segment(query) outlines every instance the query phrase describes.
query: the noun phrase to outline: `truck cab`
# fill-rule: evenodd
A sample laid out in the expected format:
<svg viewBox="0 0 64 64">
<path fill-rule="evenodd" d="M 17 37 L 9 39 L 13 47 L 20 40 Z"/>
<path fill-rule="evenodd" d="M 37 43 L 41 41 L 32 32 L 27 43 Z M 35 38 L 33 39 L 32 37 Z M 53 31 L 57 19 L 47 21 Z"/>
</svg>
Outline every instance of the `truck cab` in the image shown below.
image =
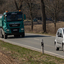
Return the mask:
<svg viewBox="0 0 64 64">
<path fill-rule="evenodd" d="M 24 25 L 23 20 L 25 19 L 25 15 L 22 15 L 24 14 L 20 11 L 16 12 L 10 12 L 6 11 L 3 15 L 1 20 L 2 22 L 1 21 L 2 25 L 2 28 L 1 33 L 2 39 L 4 37 L 6 39 L 8 35 L 15 35 L 13 36 L 17 37 L 21 35 L 23 38 L 25 36 Z"/>
</svg>

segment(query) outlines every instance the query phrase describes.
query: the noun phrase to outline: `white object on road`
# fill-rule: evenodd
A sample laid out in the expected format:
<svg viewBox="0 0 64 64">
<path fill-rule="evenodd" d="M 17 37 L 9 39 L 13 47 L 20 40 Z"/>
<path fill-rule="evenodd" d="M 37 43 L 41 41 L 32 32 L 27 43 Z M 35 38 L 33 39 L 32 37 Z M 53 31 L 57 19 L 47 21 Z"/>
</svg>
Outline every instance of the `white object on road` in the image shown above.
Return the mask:
<svg viewBox="0 0 64 64">
<path fill-rule="evenodd" d="M 63 52 L 64 50 L 64 28 L 60 28 L 57 30 L 56 37 L 54 43 L 56 50 L 59 50 L 59 48 L 62 48 Z"/>
</svg>

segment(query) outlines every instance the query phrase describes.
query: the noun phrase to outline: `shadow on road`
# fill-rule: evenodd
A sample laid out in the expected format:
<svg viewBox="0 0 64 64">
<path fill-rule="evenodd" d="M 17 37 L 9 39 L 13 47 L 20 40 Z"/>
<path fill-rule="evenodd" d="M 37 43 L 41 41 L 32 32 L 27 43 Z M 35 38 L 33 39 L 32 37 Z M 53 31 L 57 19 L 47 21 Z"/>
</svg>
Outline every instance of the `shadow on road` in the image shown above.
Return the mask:
<svg viewBox="0 0 64 64">
<path fill-rule="evenodd" d="M 36 38 L 41 37 L 52 37 L 50 36 L 39 35 L 26 35 L 24 38 L 33 38 L 38 37 Z M 6 39 L 17 39 L 15 38 L 19 39 L 17 38 L 23 38 L 22 36 L 18 37 L 10 36 Z"/>
<path fill-rule="evenodd" d="M 24 37 L 26 38 L 30 38 L 41 37 L 52 37 L 50 36 L 39 35 L 28 35 Z"/>
</svg>

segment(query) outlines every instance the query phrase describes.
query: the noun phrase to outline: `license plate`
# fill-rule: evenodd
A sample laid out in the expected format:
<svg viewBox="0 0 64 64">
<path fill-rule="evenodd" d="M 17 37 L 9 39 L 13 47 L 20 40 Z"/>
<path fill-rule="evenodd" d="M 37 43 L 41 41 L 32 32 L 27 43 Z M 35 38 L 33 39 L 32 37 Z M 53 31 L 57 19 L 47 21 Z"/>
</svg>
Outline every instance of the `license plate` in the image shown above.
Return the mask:
<svg viewBox="0 0 64 64">
<path fill-rule="evenodd" d="M 18 29 L 13 29 L 13 31 L 18 31 Z"/>
<path fill-rule="evenodd" d="M 14 27 L 15 26 L 19 26 L 17 25 L 11 25 Z"/>
</svg>

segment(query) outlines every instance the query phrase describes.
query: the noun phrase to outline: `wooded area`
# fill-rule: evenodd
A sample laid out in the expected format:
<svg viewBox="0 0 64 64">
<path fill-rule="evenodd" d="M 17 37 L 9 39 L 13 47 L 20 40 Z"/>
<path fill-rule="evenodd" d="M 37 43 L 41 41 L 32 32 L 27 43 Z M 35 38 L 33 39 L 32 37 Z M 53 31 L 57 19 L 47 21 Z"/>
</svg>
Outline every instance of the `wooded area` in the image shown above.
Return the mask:
<svg viewBox="0 0 64 64">
<path fill-rule="evenodd" d="M 43 22 L 42 25 L 43 32 L 46 32 L 46 20 L 50 20 L 54 23 L 55 29 L 55 33 L 56 31 L 56 25 L 57 21 L 61 21 L 59 20 L 64 21 L 64 0 L 0 0 L 0 14 L 1 14 L 7 10 L 10 11 L 16 11 L 21 9 L 24 14 L 26 14 L 27 19 L 31 20 L 31 29 L 33 32 L 33 19 L 35 18 L 42 21 Z"/>
</svg>

